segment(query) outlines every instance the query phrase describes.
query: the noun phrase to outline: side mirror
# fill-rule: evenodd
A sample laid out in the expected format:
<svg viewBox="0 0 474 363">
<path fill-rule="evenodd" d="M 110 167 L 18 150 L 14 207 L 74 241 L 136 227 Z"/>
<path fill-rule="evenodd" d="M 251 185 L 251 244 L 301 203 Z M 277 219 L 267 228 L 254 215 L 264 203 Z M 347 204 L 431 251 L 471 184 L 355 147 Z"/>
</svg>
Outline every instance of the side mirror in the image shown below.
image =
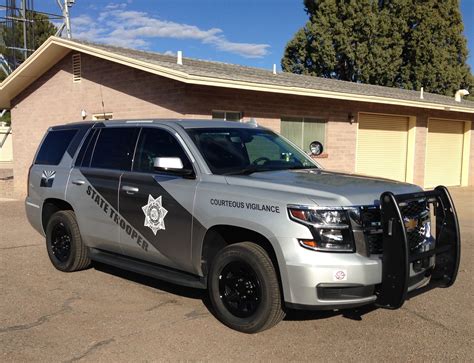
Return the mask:
<svg viewBox="0 0 474 363">
<path fill-rule="evenodd" d="M 180 158 L 178 157 L 156 157 L 158 158 L 154 158 L 154 167 L 155 169 L 168 171 L 168 170 L 172 171 L 181 170 L 183 169 L 183 164 Z"/>
<path fill-rule="evenodd" d="M 322 143 L 318 141 L 313 141 L 309 146 L 311 154 L 311 155 L 316 156 L 320 155 L 322 154 L 324 149 Z"/>
<path fill-rule="evenodd" d="M 154 165 L 154 169 L 158 171 L 167 172 L 171 174 L 180 175 L 187 177 L 193 178 L 195 175 L 193 169 L 185 169 L 183 165 L 182 160 L 178 157 L 157 157 L 153 159 Z"/>
</svg>

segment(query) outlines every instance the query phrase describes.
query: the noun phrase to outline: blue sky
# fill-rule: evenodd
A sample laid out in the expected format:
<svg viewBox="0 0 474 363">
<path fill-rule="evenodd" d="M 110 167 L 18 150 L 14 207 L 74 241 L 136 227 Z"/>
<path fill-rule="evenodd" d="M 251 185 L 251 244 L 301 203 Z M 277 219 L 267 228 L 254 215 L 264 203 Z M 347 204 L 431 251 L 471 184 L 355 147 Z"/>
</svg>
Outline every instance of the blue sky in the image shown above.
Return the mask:
<svg viewBox="0 0 474 363">
<path fill-rule="evenodd" d="M 307 20 L 302 0 L 100 0 L 91 1 L 76 0 L 76 4 L 71 8 L 73 37 L 83 38 L 93 41 L 160 52 L 174 53 L 178 50 L 183 50 L 184 56 L 261 67 L 271 69 L 274 63 L 279 67 L 285 44 Z M 461 8 L 470 50 L 474 53 L 474 0 L 461 0 Z M 56 0 L 34 2 L 38 11 L 58 12 Z M 470 66 L 474 70 L 474 54 L 469 57 Z"/>
</svg>

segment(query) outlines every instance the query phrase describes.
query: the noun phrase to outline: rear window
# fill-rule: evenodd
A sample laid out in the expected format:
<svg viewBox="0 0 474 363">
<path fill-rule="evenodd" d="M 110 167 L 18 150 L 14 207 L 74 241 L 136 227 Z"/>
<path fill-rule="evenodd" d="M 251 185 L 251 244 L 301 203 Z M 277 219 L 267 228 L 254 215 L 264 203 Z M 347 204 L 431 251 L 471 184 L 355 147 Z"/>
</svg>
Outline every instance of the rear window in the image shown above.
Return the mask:
<svg viewBox="0 0 474 363">
<path fill-rule="evenodd" d="M 50 131 L 47 135 L 39 151 L 34 164 L 51 165 L 57 165 L 60 163 L 63 156 L 66 150 L 74 137 L 78 131 L 77 129 L 70 129 L 64 130 Z"/>
<path fill-rule="evenodd" d="M 139 128 L 105 128 L 101 129 L 97 142 L 96 142 L 90 166 L 94 168 L 99 168 L 121 170 L 131 170 L 133 154 L 139 131 Z"/>
</svg>

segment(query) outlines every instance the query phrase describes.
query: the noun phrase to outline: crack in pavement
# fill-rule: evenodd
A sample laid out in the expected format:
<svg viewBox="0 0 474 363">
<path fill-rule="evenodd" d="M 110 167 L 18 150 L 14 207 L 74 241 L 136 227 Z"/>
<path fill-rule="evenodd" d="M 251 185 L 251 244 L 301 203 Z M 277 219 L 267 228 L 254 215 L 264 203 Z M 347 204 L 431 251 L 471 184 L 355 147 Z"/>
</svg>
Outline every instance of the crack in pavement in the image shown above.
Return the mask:
<svg viewBox="0 0 474 363">
<path fill-rule="evenodd" d="M 200 308 L 201 309 L 196 309 L 191 311 L 191 312 L 185 314 L 185 320 L 193 320 L 202 318 L 206 317 L 210 315 L 209 312 L 205 311 L 204 311 Z"/>
<path fill-rule="evenodd" d="M 443 324 L 437 321 L 422 314 L 415 311 L 409 309 L 405 307 L 400 308 L 412 314 L 425 321 L 433 324 L 447 331 L 451 332 L 455 332 L 455 331 Z"/>
<path fill-rule="evenodd" d="M 70 363 L 78 361 L 94 352 L 102 347 L 111 343 L 115 341 L 114 337 L 109 339 L 100 341 L 96 343 L 91 346 L 83 353 L 68 360 L 64 361 L 64 363 Z"/>
<path fill-rule="evenodd" d="M 160 308 L 162 306 L 169 304 L 175 305 L 177 304 L 177 300 L 173 299 L 171 300 L 167 300 L 162 302 L 147 309 L 145 311 L 149 312 L 150 311 Z"/>
<path fill-rule="evenodd" d="M 42 244 L 31 244 L 27 245 L 14 246 L 8 247 L 0 247 L 0 250 L 7 250 L 21 248 L 37 246 L 42 246 Z"/>
<path fill-rule="evenodd" d="M 7 333 L 15 331 L 26 330 L 39 326 L 47 322 L 52 318 L 59 315 L 63 314 L 72 310 L 70 305 L 75 301 L 81 298 L 75 294 L 75 295 L 65 300 L 62 305 L 61 309 L 58 310 L 49 314 L 46 314 L 40 317 L 35 321 L 30 323 L 5 327 L 0 327 L 0 333 Z"/>
</svg>

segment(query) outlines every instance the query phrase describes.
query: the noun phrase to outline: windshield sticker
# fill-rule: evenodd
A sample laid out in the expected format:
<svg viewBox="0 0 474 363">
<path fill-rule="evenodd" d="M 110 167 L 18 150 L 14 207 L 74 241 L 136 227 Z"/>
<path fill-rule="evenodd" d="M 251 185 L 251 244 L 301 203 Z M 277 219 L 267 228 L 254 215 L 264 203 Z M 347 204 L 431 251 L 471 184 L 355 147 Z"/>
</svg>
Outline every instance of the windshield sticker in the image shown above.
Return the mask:
<svg viewBox="0 0 474 363">
<path fill-rule="evenodd" d="M 145 219 L 144 226 L 148 227 L 151 229 L 155 236 L 159 230 L 165 230 L 165 226 L 164 219 L 168 212 L 162 205 L 162 195 L 155 199 L 150 194 L 148 197 L 148 203 L 142 207 L 143 212 L 145 215 Z"/>
<path fill-rule="evenodd" d="M 40 187 L 44 187 L 51 188 L 55 179 L 56 171 L 47 170 L 43 170 L 42 173 L 40 185 Z"/>
<path fill-rule="evenodd" d="M 214 206 L 234 208 L 252 210 L 256 211 L 260 211 L 274 213 L 280 213 L 280 207 L 276 205 L 264 204 L 248 202 L 230 200 L 218 199 L 210 199 L 210 204 Z"/>
<path fill-rule="evenodd" d="M 103 211 L 111 219 L 133 240 L 135 240 L 138 246 L 142 248 L 144 251 L 148 252 L 148 242 L 122 217 L 119 214 L 112 206 L 107 203 L 107 202 L 92 186 L 88 185 L 86 190 L 86 194 L 91 197 L 91 198 Z"/>
</svg>

